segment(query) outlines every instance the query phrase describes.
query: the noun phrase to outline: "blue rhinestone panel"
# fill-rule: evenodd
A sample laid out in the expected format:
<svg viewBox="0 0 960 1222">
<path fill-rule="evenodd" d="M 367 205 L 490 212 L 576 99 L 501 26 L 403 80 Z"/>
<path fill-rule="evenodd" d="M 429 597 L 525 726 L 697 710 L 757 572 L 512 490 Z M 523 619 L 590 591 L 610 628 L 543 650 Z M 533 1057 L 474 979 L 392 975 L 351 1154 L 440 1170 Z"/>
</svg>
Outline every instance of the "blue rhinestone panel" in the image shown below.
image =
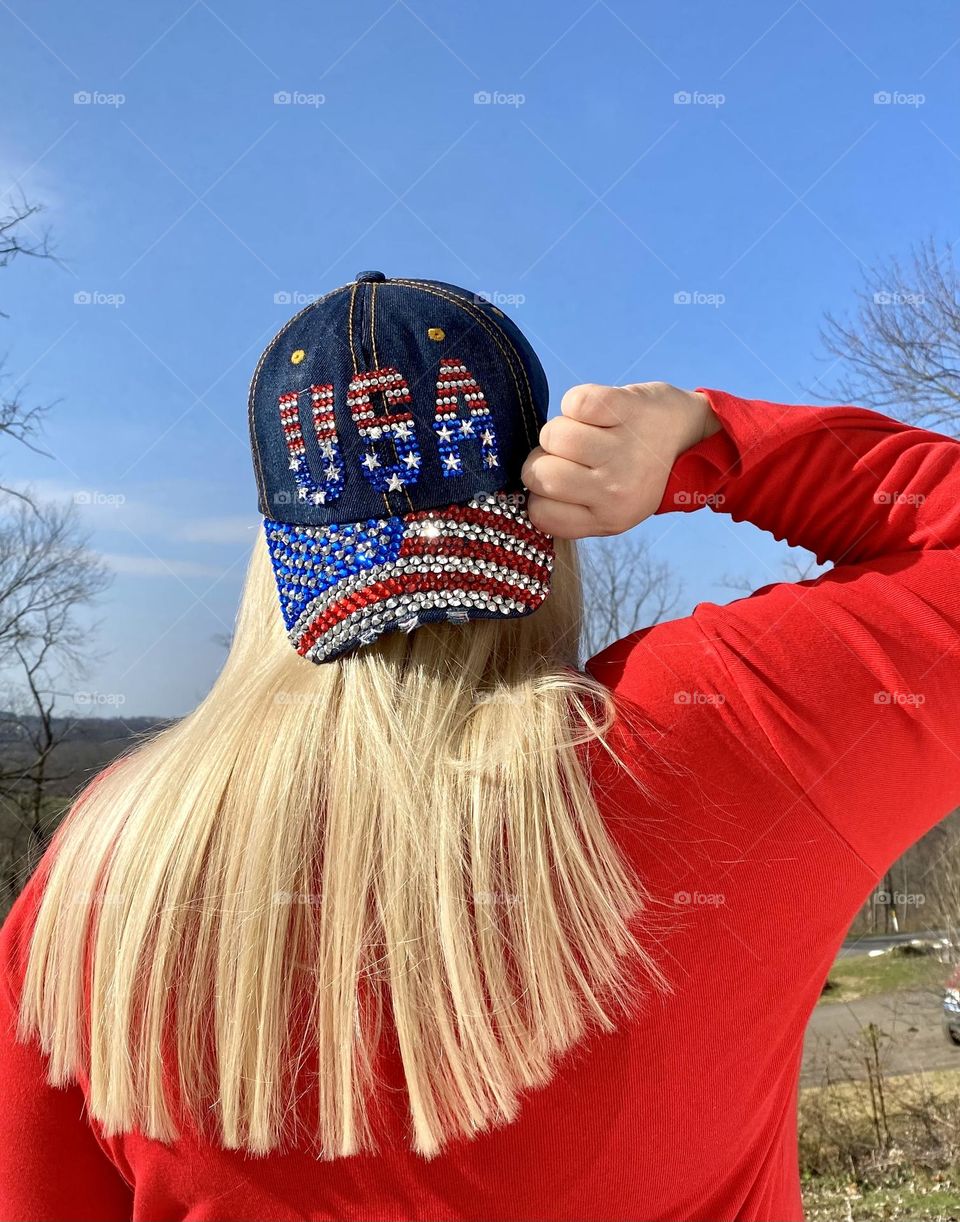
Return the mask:
<svg viewBox="0 0 960 1222">
<path fill-rule="evenodd" d="M 404 519 L 398 516 L 320 527 L 299 527 L 264 518 L 264 527 L 279 594 L 285 624 L 289 630 L 316 596 L 342 580 L 374 567 L 397 560 L 404 537 Z"/>
</svg>

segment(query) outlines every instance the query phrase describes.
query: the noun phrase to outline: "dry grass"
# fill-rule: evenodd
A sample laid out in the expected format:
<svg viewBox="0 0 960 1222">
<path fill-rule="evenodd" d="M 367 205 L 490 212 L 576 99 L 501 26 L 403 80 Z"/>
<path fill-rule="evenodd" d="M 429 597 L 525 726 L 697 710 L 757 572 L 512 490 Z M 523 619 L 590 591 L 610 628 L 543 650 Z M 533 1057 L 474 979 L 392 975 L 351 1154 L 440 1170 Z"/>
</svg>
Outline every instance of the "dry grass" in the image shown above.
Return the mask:
<svg viewBox="0 0 960 1222">
<path fill-rule="evenodd" d="M 800 1161 L 808 1220 L 856 1222 L 881 1218 L 921 1220 L 960 1219 L 960 1070 L 952 1070 L 884 1078 L 881 1072 L 863 1081 L 838 1081 L 828 1086 L 806 1088 L 800 1094 Z"/>
</svg>

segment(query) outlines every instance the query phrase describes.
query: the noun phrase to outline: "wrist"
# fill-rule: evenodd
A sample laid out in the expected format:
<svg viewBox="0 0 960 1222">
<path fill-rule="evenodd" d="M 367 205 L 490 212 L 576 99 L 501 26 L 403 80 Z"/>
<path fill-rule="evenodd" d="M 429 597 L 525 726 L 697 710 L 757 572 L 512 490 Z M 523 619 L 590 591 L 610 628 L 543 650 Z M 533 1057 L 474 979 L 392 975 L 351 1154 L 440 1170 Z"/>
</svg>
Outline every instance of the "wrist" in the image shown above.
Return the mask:
<svg viewBox="0 0 960 1222">
<path fill-rule="evenodd" d="M 687 392 L 695 403 L 695 413 L 700 425 L 695 444 L 708 438 L 721 430 L 723 426 L 718 416 L 713 410 L 708 396 L 702 391 Z"/>
</svg>

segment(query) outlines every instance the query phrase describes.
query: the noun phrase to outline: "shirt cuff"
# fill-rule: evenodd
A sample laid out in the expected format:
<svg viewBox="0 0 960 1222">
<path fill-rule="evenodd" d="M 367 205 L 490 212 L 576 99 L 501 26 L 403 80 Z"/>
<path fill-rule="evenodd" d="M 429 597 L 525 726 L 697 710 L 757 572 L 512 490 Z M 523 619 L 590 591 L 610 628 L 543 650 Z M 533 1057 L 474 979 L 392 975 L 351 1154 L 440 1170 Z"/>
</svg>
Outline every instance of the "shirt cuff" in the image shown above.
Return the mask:
<svg viewBox="0 0 960 1222">
<path fill-rule="evenodd" d="M 723 487 L 783 442 L 795 417 L 810 412 L 809 408 L 741 398 L 716 389 L 697 387 L 698 392 L 706 395 L 711 409 L 721 422 L 722 428 L 685 451 L 675 459 L 657 514 L 672 512 L 690 512 L 706 505 L 718 510 L 723 510 L 724 500 Z"/>
</svg>

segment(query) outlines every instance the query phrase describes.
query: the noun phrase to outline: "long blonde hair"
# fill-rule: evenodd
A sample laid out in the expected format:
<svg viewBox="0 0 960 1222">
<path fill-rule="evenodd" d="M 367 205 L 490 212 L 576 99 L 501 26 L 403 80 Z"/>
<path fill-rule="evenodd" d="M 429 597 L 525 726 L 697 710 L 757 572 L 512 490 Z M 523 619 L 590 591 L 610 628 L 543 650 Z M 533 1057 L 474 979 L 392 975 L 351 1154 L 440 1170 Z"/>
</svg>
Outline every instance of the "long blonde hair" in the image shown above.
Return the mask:
<svg viewBox="0 0 960 1222">
<path fill-rule="evenodd" d="M 645 897 L 599 814 L 582 745 L 593 740 L 611 758 L 608 736 L 617 714 L 608 691 L 577 669 L 582 600 L 575 545 L 558 542 L 553 594 L 527 618 L 431 626 L 385 638 L 336 662 L 317 666 L 297 656 L 285 637 L 265 545 L 259 539 L 251 557 L 231 651 L 210 693 L 192 713 L 132 749 L 80 796 L 58 831 L 33 933 L 22 997 L 19 1034 L 39 1034 L 54 1085 L 85 1075 L 89 1111 L 109 1135 L 137 1128 L 165 1142 L 177 1137 L 176 1105 L 226 1147 L 262 1153 L 288 1145 L 300 1104 L 312 1106 L 311 1148 L 327 1159 L 378 1148 L 369 1105 L 378 1085 L 377 1050 L 389 1018 L 402 1069 L 411 1146 L 430 1158 L 450 1140 L 516 1117 L 521 1091 L 548 1083 L 556 1060 L 591 1028 L 612 1029 L 659 974 L 634 927 Z M 313 1064 L 307 1099 L 298 1069 Z"/>
</svg>

